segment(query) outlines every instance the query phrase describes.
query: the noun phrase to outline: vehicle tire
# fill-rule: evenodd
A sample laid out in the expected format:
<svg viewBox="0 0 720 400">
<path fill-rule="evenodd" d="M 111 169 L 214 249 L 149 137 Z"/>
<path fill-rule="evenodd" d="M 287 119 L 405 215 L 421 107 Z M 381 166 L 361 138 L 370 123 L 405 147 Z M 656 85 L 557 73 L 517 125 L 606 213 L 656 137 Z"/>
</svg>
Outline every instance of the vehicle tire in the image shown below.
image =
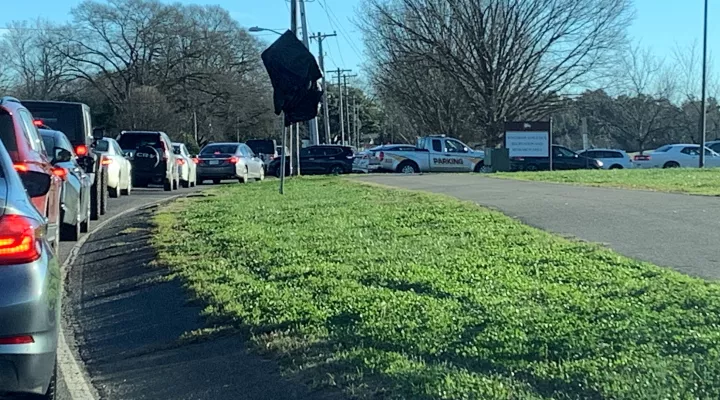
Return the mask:
<svg viewBox="0 0 720 400">
<path fill-rule="evenodd" d="M 172 183 L 173 187 L 173 190 L 177 190 L 179 189 L 179 185 L 178 180 L 174 179 L 173 179 Z"/>
<path fill-rule="evenodd" d="M 337 164 L 331 166 L 328 171 L 330 175 L 340 175 L 345 173 L 345 170 L 343 166 L 339 164 Z"/>
<path fill-rule="evenodd" d="M 181 183 L 181 187 L 185 188 L 189 188 L 191 186 L 190 182 L 185 180 L 181 180 L 180 183 Z"/>
<path fill-rule="evenodd" d="M 263 181 L 265 177 L 265 169 L 263 169 L 265 168 L 261 169 L 260 173 L 260 177 L 255 179 L 258 181 Z"/>
<path fill-rule="evenodd" d="M 221 183 L 221 179 L 214 179 L 212 180 L 213 184 L 219 184 Z"/>
<path fill-rule="evenodd" d="M 132 188 L 133 182 L 132 184 L 132 179 L 130 176 L 128 179 L 128 184 L 126 189 L 122 189 L 121 191 L 121 195 L 127 196 L 130 195 Z"/>
<path fill-rule="evenodd" d="M 663 166 L 664 170 L 666 168 L 678 168 L 680 167 L 679 163 L 678 163 L 674 161 L 667 161 Z"/>
<path fill-rule="evenodd" d="M 91 197 L 90 204 L 91 202 L 91 220 L 98 220 L 101 214 L 101 195 L 102 197 L 101 182 L 99 178 L 98 179 L 99 182 L 97 182 L 92 186 Z"/>
<path fill-rule="evenodd" d="M 57 360 L 52 374 L 52 376 L 47 390 L 45 394 L 37 396 L 31 397 L 38 400 L 57 400 Z"/>
<path fill-rule="evenodd" d="M 90 210 L 88 210 L 88 212 L 84 221 L 80 222 L 80 229 L 81 233 L 87 233 L 89 230 L 90 218 L 91 220 Z"/>
<path fill-rule="evenodd" d="M 483 171 L 484 163 L 484 161 L 479 161 L 475 166 L 473 171 L 477 173 L 479 173 Z"/>
<path fill-rule="evenodd" d="M 406 174 L 417 173 L 419 172 L 419 168 L 415 162 L 406 160 L 399 164 L 397 168 L 397 172 Z"/>
<path fill-rule="evenodd" d="M 246 166 L 244 173 L 241 177 L 238 178 L 239 183 L 248 183 L 249 179 L 249 175 L 247 167 Z"/>
<path fill-rule="evenodd" d="M 173 184 L 171 180 L 167 179 L 165 179 L 163 185 L 163 190 L 167 192 L 172 191 L 173 188 Z"/>
<path fill-rule="evenodd" d="M 101 215 L 105 215 L 107 213 L 108 197 L 108 186 L 107 188 L 108 176 L 107 169 L 102 170 L 102 184 L 101 188 L 102 192 L 101 201 Z"/>
<path fill-rule="evenodd" d="M 526 171 L 530 171 L 532 172 L 540 170 L 536 164 L 527 164 L 524 168 L 523 170 Z"/>
<path fill-rule="evenodd" d="M 275 175 L 277 178 L 281 178 L 282 174 L 282 172 L 281 168 L 277 167 L 275 171 Z"/>
<path fill-rule="evenodd" d="M 623 166 L 618 164 L 614 164 L 610 166 L 609 169 L 623 169 Z"/>
<path fill-rule="evenodd" d="M 61 223 L 60 230 L 60 239 L 63 241 L 77 241 L 80 235 L 81 231 L 81 225 L 79 222 L 75 224 L 71 224 Z"/>
<path fill-rule="evenodd" d="M 110 198 L 118 198 L 119 196 L 119 192 L 118 188 L 114 188 L 110 187 L 108 189 L 108 193 Z"/>
</svg>

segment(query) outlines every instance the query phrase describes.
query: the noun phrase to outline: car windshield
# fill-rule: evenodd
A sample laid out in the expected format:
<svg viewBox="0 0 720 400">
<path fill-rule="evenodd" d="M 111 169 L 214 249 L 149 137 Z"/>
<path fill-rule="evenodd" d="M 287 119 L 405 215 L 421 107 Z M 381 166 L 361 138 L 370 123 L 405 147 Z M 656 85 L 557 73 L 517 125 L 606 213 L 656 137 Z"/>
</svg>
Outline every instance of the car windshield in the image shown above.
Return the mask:
<svg viewBox="0 0 720 400">
<path fill-rule="evenodd" d="M 218 144 L 214 145 L 209 145 L 202 149 L 200 153 L 201 155 L 214 154 L 233 154 L 237 151 L 238 145 L 232 144 Z"/>
<path fill-rule="evenodd" d="M 97 141 L 95 148 L 96 151 L 101 152 L 107 152 L 109 149 L 109 143 L 107 140 L 103 139 Z"/>
<path fill-rule="evenodd" d="M 158 149 L 162 149 L 162 142 L 159 134 L 146 133 L 122 133 L 119 139 L 118 143 L 123 150 L 135 150 L 145 146 L 149 146 Z"/>
</svg>

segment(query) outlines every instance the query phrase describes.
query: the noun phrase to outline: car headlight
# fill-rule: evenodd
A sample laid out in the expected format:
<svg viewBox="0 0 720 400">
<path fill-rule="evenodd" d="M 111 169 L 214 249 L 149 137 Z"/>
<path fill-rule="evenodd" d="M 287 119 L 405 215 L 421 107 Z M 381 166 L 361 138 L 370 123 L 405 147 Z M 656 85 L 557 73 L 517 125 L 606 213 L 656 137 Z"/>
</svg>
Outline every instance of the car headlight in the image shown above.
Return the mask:
<svg viewBox="0 0 720 400">
<path fill-rule="evenodd" d="M 598 160 L 596 160 L 597 164 L 598 167 L 601 168 L 602 168 L 604 164 L 603 163 L 602 161 Z"/>
</svg>

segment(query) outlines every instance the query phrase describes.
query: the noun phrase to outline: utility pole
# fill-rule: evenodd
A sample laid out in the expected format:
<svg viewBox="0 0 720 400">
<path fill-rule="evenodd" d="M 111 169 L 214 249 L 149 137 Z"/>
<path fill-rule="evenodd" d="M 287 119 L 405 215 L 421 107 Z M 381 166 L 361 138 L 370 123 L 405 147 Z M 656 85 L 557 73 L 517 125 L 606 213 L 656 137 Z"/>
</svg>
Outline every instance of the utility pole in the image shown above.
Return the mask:
<svg viewBox="0 0 720 400">
<path fill-rule="evenodd" d="M 290 10 L 291 16 L 290 29 L 296 36 L 297 34 L 297 0 L 291 0 Z"/>
<path fill-rule="evenodd" d="M 351 77 L 355 77 L 358 75 L 349 75 L 345 74 L 344 76 L 343 74 L 343 79 L 344 87 L 346 98 L 349 98 L 349 90 L 347 84 L 347 78 Z M 350 100 L 346 101 L 346 112 L 348 131 L 348 136 L 350 136 L 350 116 L 349 101 Z M 349 137 L 348 139 L 351 144 L 352 142 L 352 138 Z"/>
<path fill-rule="evenodd" d="M 706 104 L 706 88 L 707 84 L 706 80 L 707 76 L 707 32 L 708 10 L 708 0 L 704 0 L 704 20 L 703 43 L 702 77 L 701 110 L 701 125 L 700 129 L 701 131 L 699 155 L 699 167 L 703 168 L 705 164 L 705 154 L 706 132 L 707 107 Z"/>
<path fill-rule="evenodd" d="M 338 82 L 339 102 L 339 117 L 341 129 L 341 144 L 344 144 L 345 140 L 345 124 L 343 106 L 343 92 L 342 85 L 341 81 L 343 72 L 351 72 L 351 70 L 343 70 L 339 68 L 332 73 L 337 73 Z"/>
<path fill-rule="evenodd" d="M 308 27 L 306 18 L 305 5 L 305 0 L 298 0 L 300 7 L 300 15 L 302 27 L 302 38 L 304 46 L 309 49 L 309 42 Z M 309 128 L 310 144 L 315 145 L 319 144 L 319 137 L 318 132 L 317 117 L 309 121 L 308 122 Z"/>
<path fill-rule="evenodd" d="M 328 88 L 325 75 L 326 75 L 324 63 L 323 40 L 328 37 L 334 37 L 338 35 L 334 32 L 331 34 L 326 34 L 318 33 L 310 38 L 318 41 L 319 61 L 320 67 L 322 74 L 322 87 L 323 91 L 322 102 L 325 137 L 326 142 L 328 145 L 331 141 L 330 137 L 331 137 L 330 129 L 329 114 L 327 99 Z"/>
<path fill-rule="evenodd" d="M 355 147 L 359 150 L 360 146 L 360 142 L 358 124 L 358 107 L 357 105 L 355 96 L 353 96 L 353 127 L 354 127 L 353 131 L 355 139 L 355 144 L 354 142 Z"/>
<path fill-rule="evenodd" d="M 198 130 L 197 119 L 197 115 L 196 111 L 193 111 L 193 118 L 194 132 L 195 142 L 198 147 L 199 145 Z"/>
</svg>

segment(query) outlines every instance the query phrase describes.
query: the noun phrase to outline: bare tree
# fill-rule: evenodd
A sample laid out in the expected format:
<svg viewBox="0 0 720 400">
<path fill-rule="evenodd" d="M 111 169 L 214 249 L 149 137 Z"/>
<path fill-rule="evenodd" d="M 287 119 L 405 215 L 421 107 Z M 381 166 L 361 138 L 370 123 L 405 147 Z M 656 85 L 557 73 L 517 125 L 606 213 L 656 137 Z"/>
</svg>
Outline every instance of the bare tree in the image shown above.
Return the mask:
<svg viewBox="0 0 720 400">
<path fill-rule="evenodd" d="M 391 62 L 398 58 L 423 60 L 454 79 L 465 93 L 489 139 L 494 141 L 499 139 L 503 121 L 518 118 L 542 118 L 558 106 L 558 94 L 573 86 L 582 85 L 596 78 L 596 73 L 609 64 L 611 53 L 623 43 L 625 29 L 631 16 L 629 0 L 371 0 L 367 0 L 369 12 L 363 23 L 366 44 L 377 47 L 375 64 Z"/>
</svg>

